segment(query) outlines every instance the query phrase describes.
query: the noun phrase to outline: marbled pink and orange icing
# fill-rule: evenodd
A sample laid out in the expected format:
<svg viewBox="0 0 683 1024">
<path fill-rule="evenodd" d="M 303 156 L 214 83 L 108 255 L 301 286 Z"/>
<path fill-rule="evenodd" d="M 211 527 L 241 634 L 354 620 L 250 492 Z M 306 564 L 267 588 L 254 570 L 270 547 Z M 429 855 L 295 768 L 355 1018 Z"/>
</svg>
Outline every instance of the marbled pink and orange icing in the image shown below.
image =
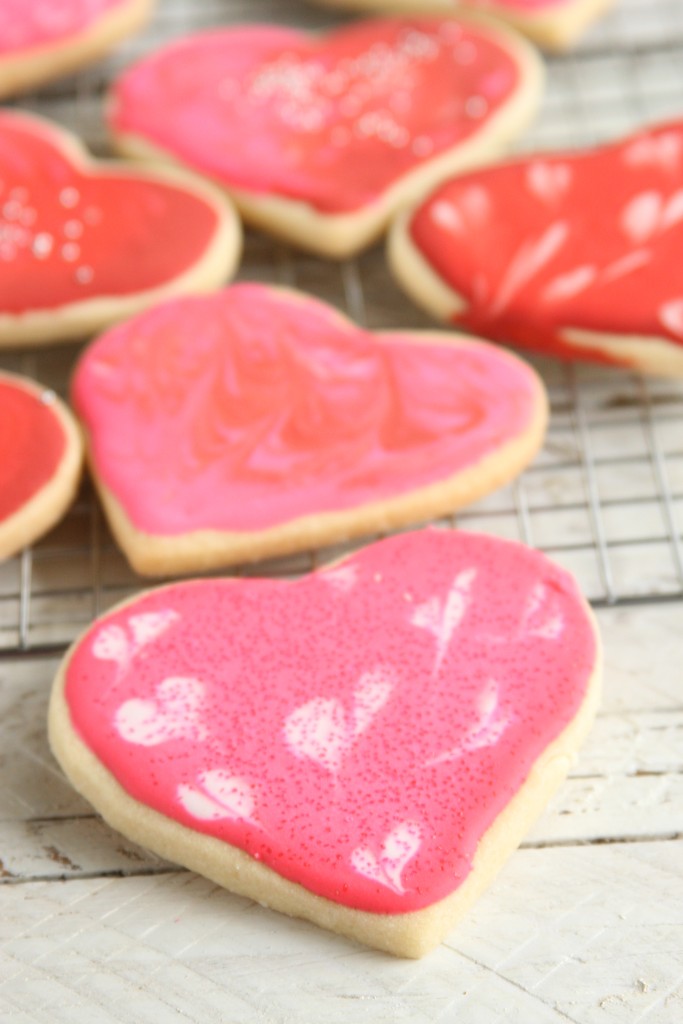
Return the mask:
<svg viewBox="0 0 683 1024">
<path fill-rule="evenodd" d="M 395 536 L 365 549 L 337 565 L 294 582 L 261 579 L 192 581 L 152 591 L 98 621 L 81 640 L 67 665 L 65 696 L 74 730 L 131 797 L 190 828 L 231 843 L 306 889 L 347 906 L 379 913 L 400 913 L 425 907 L 453 892 L 468 875 L 479 840 L 523 784 L 534 762 L 580 710 L 597 657 L 595 634 L 573 578 L 538 553 L 517 544 L 461 532 L 431 530 Z"/>
<path fill-rule="evenodd" d="M 531 369 L 491 347 L 471 340 L 455 345 L 397 333 L 375 336 L 354 326 L 322 302 L 259 285 L 242 284 L 208 297 L 186 298 L 166 303 L 106 333 L 86 351 L 75 372 L 72 391 L 73 403 L 89 434 L 92 461 L 99 478 L 120 503 L 134 527 L 150 534 L 175 535 L 199 530 L 250 531 L 266 529 L 303 516 L 371 504 L 448 478 L 488 457 L 532 429 L 538 413 L 539 385 Z"/>
<path fill-rule="evenodd" d="M 536 156 L 455 178 L 438 188 L 415 212 L 409 226 L 409 238 L 433 270 L 466 304 L 453 318 L 453 323 L 482 335 L 565 357 L 607 359 L 604 350 L 590 347 L 590 334 L 664 340 L 683 345 L 683 122 L 679 121 L 643 131 L 620 142 L 591 152 Z M 580 347 L 572 336 L 589 335 Z"/>
<path fill-rule="evenodd" d="M 62 423 L 52 408 L 54 394 L 47 390 L 42 393 L 28 389 L 11 378 L 0 376 L 0 524 L 17 513 L 52 480 L 59 467 L 66 450 L 67 440 Z"/>
<path fill-rule="evenodd" d="M 70 40 L 95 27 L 102 18 L 129 4 L 129 0 L 0 0 L 0 58 L 43 49 Z"/>
<path fill-rule="evenodd" d="M 141 139 L 213 178 L 228 188 L 256 195 L 275 195 L 305 203 L 326 214 L 350 213 L 375 203 L 390 186 L 418 166 L 475 137 L 505 109 L 520 88 L 520 58 L 498 33 L 490 28 L 446 20 L 417 18 L 362 21 L 317 38 L 283 27 L 253 26 L 213 32 L 178 41 L 146 58 L 125 73 L 114 88 L 111 125 L 118 136 Z"/>
<path fill-rule="evenodd" d="M 64 135 L 45 121 L 9 111 L 0 112 L 0 316 L 59 309 L 84 300 L 127 296 L 165 285 L 196 264 L 214 240 L 220 222 L 215 208 L 194 191 L 149 173 L 112 166 L 103 169 L 76 160 L 65 144 Z"/>
</svg>

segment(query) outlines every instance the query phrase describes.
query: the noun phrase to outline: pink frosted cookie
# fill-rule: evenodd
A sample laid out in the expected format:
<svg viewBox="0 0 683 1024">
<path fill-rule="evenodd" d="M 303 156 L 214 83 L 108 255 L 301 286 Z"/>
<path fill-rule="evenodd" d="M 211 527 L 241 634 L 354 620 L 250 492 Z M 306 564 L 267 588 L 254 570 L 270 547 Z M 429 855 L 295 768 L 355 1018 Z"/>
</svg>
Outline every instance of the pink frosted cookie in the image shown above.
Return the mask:
<svg viewBox="0 0 683 1024">
<path fill-rule="evenodd" d="M 529 366 L 481 341 L 454 335 L 364 332 L 317 299 L 260 285 L 243 284 L 209 297 L 178 300 L 156 308 L 104 335 L 84 353 L 74 375 L 72 397 L 88 438 L 90 462 L 113 532 L 134 568 L 151 576 L 190 572 L 307 548 L 448 513 L 510 480 L 530 461 L 542 442 L 547 414 L 544 387 Z"/>
<path fill-rule="evenodd" d="M 446 15 L 463 12 L 478 12 L 494 15 L 525 34 L 545 48 L 552 50 L 564 50 L 573 45 L 591 22 L 614 5 L 615 0 L 314 0 L 319 4 L 368 12 L 407 14 L 412 12 L 422 14 Z"/>
<path fill-rule="evenodd" d="M 569 359 L 588 359 L 629 366 L 648 373 L 683 376 L 683 121 L 650 129 L 595 151 L 531 157 L 451 180 L 437 189 L 416 209 L 397 220 L 390 239 L 390 260 L 399 282 L 418 303 L 441 318 L 483 336 Z"/>
<path fill-rule="evenodd" d="M 222 196 L 202 182 L 176 172 L 92 161 L 75 137 L 45 120 L 4 110 L 0 114 L 0 348 L 64 340 L 94 332 L 169 295 L 208 290 L 219 286 L 232 274 L 239 256 L 241 233 L 237 217 Z"/>
<path fill-rule="evenodd" d="M 317 38 L 288 28 L 262 25 L 209 32 L 172 43 L 126 71 L 116 86 L 111 101 L 111 125 L 117 145 L 129 156 L 175 161 L 201 171 L 228 191 L 248 221 L 307 249 L 338 258 L 361 249 L 381 234 L 392 214 L 445 176 L 493 156 L 526 124 L 537 105 L 541 80 L 540 62 L 526 44 L 500 27 L 451 20 L 415 18 L 358 22 Z"/>
<path fill-rule="evenodd" d="M 399 955 L 418 957 L 442 940 L 511 854 L 565 776 L 591 723 L 598 699 L 600 655 L 595 623 L 571 576 L 539 553 L 516 543 L 464 532 L 430 530 L 391 537 L 299 581 L 213 579 L 173 584 L 137 597 L 96 622 L 72 649 L 60 669 L 52 695 L 49 726 L 52 748 L 69 778 L 113 826 L 162 855 L 198 871 L 235 892 Z"/>
<path fill-rule="evenodd" d="M 74 70 L 97 59 L 121 39 L 137 31 L 148 20 L 153 4 L 152 0 L 0 0 L 0 98 L 24 90 Z"/>
<path fill-rule="evenodd" d="M 79 430 L 70 412 L 53 392 L 28 379 L 2 372 L 0 376 L 0 560 L 13 555 L 49 530 L 62 516 L 74 498 L 81 474 L 83 448 Z"/>
</svg>

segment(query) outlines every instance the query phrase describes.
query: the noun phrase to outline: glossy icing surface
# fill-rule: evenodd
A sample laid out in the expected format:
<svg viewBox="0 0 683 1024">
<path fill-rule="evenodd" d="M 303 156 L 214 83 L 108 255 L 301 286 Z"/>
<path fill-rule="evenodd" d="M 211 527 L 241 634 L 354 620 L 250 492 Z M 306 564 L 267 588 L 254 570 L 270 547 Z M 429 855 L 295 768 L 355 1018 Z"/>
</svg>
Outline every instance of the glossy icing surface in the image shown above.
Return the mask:
<svg viewBox="0 0 683 1024">
<path fill-rule="evenodd" d="M 594 634 L 572 577 L 537 553 L 516 544 L 461 532 L 431 530 L 396 536 L 367 548 L 336 566 L 295 582 L 260 579 L 195 581 L 156 590 L 98 621 L 76 648 L 67 671 L 65 692 L 74 729 L 132 797 L 187 826 L 234 844 L 292 881 L 341 904 L 382 913 L 399 913 L 426 906 L 455 890 L 468 874 L 479 839 L 523 783 L 534 761 L 579 710 L 597 656 Z"/>
<path fill-rule="evenodd" d="M 106 333 L 83 355 L 73 380 L 72 400 L 88 431 L 96 471 L 138 529 L 157 534 L 178 534 L 200 529 L 263 530 L 310 513 L 350 508 L 388 498 L 455 475 L 529 429 L 536 410 L 537 386 L 530 370 L 489 346 L 417 343 L 397 334 L 378 339 L 358 329 L 321 302 L 246 283 L 208 297 L 188 298 L 164 304 Z"/>
<path fill-rule="evenodd" d="M 129 171 L 78 167 L 65 151 L 61 136 L 46 123 L 8 112 L 0 112 L 0 314 L 19 314 L 34 310 L 49 310 L 92 298 L 127 295 L 166 284 L 194 264 L 208 248 L 219 224 L 216 212 L 205 200 L 184 188 Z"/>
<path fill-rule="evenodd" d="M 456 323 L 485 336 L 572 357 L 578 352 L 561 337 L 567 329 L 665 339 L 683 345 L 683 179 L 683 122 L 672 122 L 592 152 L 536 157 L 453 179 L 435 191 L 416 213 L 410 225 L 411 240 L 437 272 L 468 304 L 468 309 L 454 319 Z M 581 348 L 580 357 L 602 358 L 599 352 Z"/>
<path fill-rule="evenodd" d="M 125 4 L 128 0 L 0 0 L 0 58 L 4 55 L 14 55 L 19 52 L 62 42 L 91 28 L 106 14 Z"/>
<path fill-rule="evenodd" d="M 17 512 L 51 480 L 58 468 L 66 448 L 66 439 L 62 425 L 50 406 L 54 396 L 48 389 L 38 396 L 9 379 L 0 377 L 0 522 Z"/>
<path fill-rule="evenodd" d="M 113 127 L 118 134 L 139 136 L 231 188 L 301 200 L 327 213 L 350 212 L 373 202 L 396 180 L 420 164 L 474 137 L 516 92 L 519 81 L 518 63 L 493 31 L 436 19 L 396 19 L 359 22 L 317 39 L 285 28 L 260 26 L 205 33 L 174 44 L 143 60 L 122 76 L 114 92 Z"/>
</svg>

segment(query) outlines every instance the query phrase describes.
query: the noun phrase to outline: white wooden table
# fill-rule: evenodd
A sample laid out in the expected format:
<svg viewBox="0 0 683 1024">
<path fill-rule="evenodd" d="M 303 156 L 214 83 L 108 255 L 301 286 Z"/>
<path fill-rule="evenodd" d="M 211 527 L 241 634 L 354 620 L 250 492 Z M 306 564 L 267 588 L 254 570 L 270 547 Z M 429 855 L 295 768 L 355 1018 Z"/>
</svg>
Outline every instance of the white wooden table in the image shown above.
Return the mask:
<svg viewBox="0 0 683 1024">
<path fill-rule="evenodd" d="M 420 962 L 399 961 L 266 910 L 151 856 L 105 827 L 62 777 L 48 750 L 44 721 L 49 687 L 62 647 L 101 610 L 141 585 L 115 551 L 87 487 L 66 521 L 30 552 L 0 567 L 0 1021 L 151 1024 L 185 1021 L 255 1024 L 398 1022 L 573 1024 L 681 1024 L 683 1014 L 683 383 L 641 380 L 625 373 L 541 364 L 553 401 L 552 425 L 544 452 L 522 480 L 459 517 L 458 524 L 532 542 L 572 569 L 595 605 L 606 648 L 605 696 L 598 722 L 568 782 L 491 889 L 441 948 Z M 524 145 L 562 145 L 608 137 L 648 119 L 683 112 L 683 4 L 678 0 L 622 0 L 621 8 L 592 33 L 576 57 L 553 61 L 544 115 Z M 254 20 L 276 9 L 280 18 L 320 25 L 330 17 L 292 1 L 165 0 L 153 29 L 101 65 L 24 101 L 80 131 L 102 149 L 101 87 L 124 62 L 164 38 L 246 13 Z M 336 269 L 253 237 L 249 242 L 243 276 L 295 283 L 335 302 L 374 327 L 425 324 L 391 284 L 378 251 Z M 25 371 L 63 391 L 77 349 L 3 355 L 0 366 Z M 269 566 L 276 573 L 302 572 L 326 556 L 314 552 Z"/>
</svg>

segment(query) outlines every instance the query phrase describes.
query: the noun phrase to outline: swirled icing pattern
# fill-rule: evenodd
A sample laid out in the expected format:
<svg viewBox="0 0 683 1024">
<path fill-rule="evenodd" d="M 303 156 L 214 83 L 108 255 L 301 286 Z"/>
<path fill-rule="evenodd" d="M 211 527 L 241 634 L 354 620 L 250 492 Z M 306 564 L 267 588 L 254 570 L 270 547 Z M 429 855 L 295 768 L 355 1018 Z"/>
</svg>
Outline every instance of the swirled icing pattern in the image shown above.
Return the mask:
<svg viewBox="0 0 683 1024">
<path fill-rule="evenodd" d="M 452 477 L 528 430 L 536 411 L 537 385 L 530 370 L 489 346 L 471 342 L 460 345 L 412 341 L 398 334 L 375 337 L 358 329 L 322 303 L 257 285 L 239 285 L 208 297 L 182 299 L 160 306 L 105 334 L 85 353 L 74 376 L 73 401 L 89 432 L 95 470 L 139 530 L 170 535 L 202 529 L 261 530 L 310 513 L 353 508 Z"/>
<path fill-rule="evenodd" d="M 217 213 L 205 200 L 188 189 L 133 170 L 77 166 L 66 149 L 63 135 L 47 122 L 4 110 L 0 115 L 0 315 L 53 309 L 89 299 L 133 294 L 168 283 L 197 262 L 213 240 L 218 224 Z"/>
<path fill-rule="evenodd" d="M 9 55 L 62 42 L 91 28 L 106 14 L 125 4 L 128 0 L 0 0 L 0 56 Z"/>
<path fill-rule="evenodd" d="M 683 122 L 673 122 L 643 132 L 593 152 L 538 156 L 455 178 L 438 188 L 417 210 L 410 224 L 410 239 L 438 275 L 466 302 L 466 308 L 455 316 L 452 322 L 486 336 L 566 357 L 607 360 L 605 353 L 585 342 L 580 348 L 571 339 L 580 332 L 664 339 L 676 345 L 683 345 L 683 272 L 680 256 L 683 246 Z"/>
<path fill-rule="evenodd" d="M 390 185 L 416 166 L 474 137 L 515 96 L 520 80 L 518 59 L 491 28 L 435 19 L 397 19 L 359 22 L 318 39 L 288 29 L 262 26 L 207 33 L 176 42 L 141 61 L 122 76 L 114 90 L 112 124 L 117 135 L 140 137 L 232 188 L 258 194 L 274 194 L 305 202 L 326 213 L 349 212 L 373 203 Z"/>
<path fill-rule="evenodd" d="M 57 470 L 66 448 L 66 439 L 63 427 L 51 407 L 52 393 L 46 390 L 42 395 L 29 390 L 7 378 L 0 377 L 0 521 L 16 513 L 48 483 Z"/>
<path fill-rule="evenodd" d="M 453 892 L 468 875 L 479 839 L 518 790 L 536 759 L 578 712 L 596 661 L 596 640 L 573 578 L 540 554 L 517 544 L 461 532 L 431 530 L 397 536 L 362 550 L 340 565 L 294 582 L 267 580 L 206 580 L 177 584 L 148 593 L 96 623 L 79 643 L 68 666 L 65 693 L 74 729 L 132 797 L 191 828 L 229 842 L 311 891 L 348 906 L 387 914 L 423 908 Z"/>
</svg>

